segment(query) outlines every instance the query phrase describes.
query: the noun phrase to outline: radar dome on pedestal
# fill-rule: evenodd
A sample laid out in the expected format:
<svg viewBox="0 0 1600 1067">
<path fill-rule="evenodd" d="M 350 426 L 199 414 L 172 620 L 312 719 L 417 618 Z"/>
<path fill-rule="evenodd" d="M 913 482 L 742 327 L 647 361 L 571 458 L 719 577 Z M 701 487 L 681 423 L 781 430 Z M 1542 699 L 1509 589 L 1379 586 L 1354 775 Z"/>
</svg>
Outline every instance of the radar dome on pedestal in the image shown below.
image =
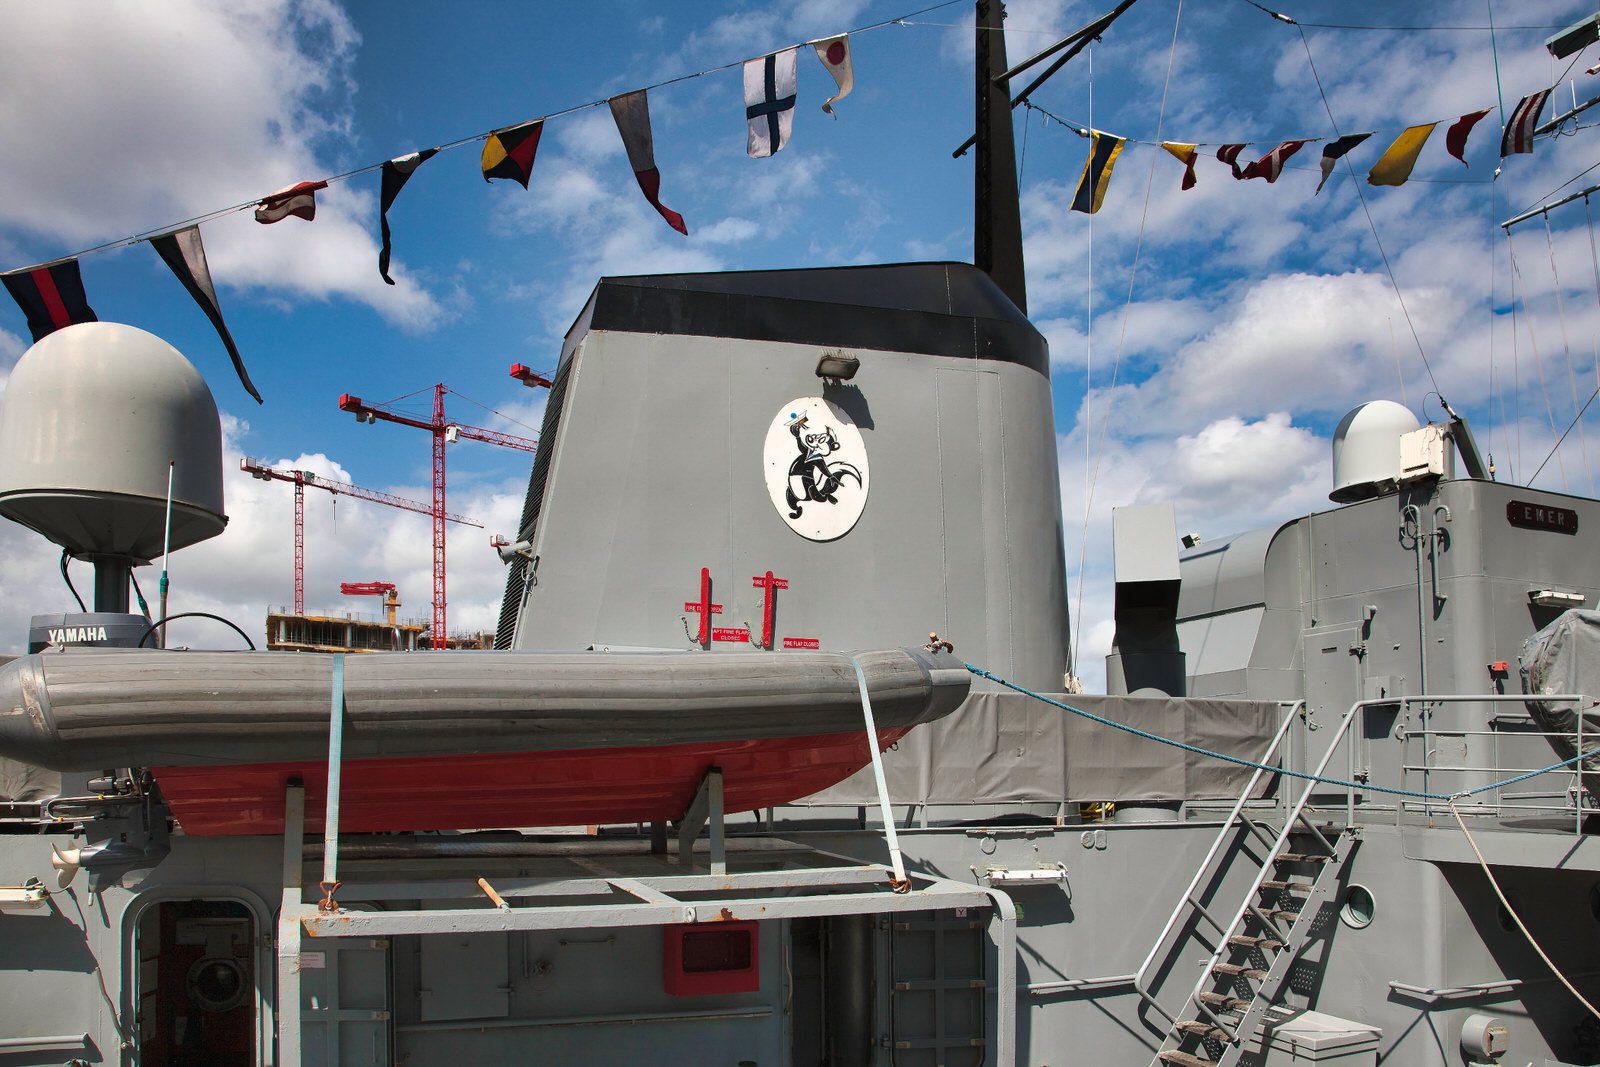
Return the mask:
<svg viewBox="0 0 1600 1067">
<path fill-rule="evenodd" d="M 1332 439 L 1332 467 L 1334 487 L 1328 498 L 1340 504 L 1376 497 L 1397 487 L 1402 472 L 1401 437 L 1420 428 L 1419 419 L 1407 408 L 1393 401 L 1379 400 L 1362 404 L 1345 415 L 1336 428 Z"/>
<path fill-rule="evenodd" d="M 172 468 L 171 548 L 181 548 L 212 537 L 224 530 L 220 420 L 214 400 L 201 375 L 173 346 L 145 331 L 122 324 L 97 322 L 66 326 L 35 343 L 13 368 L 0 403 L 0 513 L 81 556 L 117 556 L 148 562 L 162 553 L 170 461 Z"/>
</svg>

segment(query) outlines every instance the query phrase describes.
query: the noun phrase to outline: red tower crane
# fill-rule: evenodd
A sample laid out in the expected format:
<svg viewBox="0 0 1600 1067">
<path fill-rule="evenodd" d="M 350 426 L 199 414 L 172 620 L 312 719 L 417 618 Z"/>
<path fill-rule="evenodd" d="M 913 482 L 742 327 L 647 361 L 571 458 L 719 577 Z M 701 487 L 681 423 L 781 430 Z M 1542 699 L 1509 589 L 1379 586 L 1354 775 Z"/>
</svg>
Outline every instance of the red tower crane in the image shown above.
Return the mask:
<svg viewBox="0 0 1600 1067">
<path fill-rule="evenodd" d="M 375 595 L 384 597 L 383 604 L 387 611 L 387 623 L 392 629 L 396 624 L 396 610 L 402 603 L 398 600 L 397 585 L 387 582 L 376 581 L 374 582 L 342 582 L 340 586 L 341 594 L 349 596 Z"/>
<path fill-rule="evenodd" d="M 304 489 L 307 485 L 338 495 L 345 495 L 423 514 L 434 515 L 436 510 L 424 503 L 322 477 L 307 471 L 272 468 L 259 459 L 242 457 L 239 469 L 260 480 L 278 480 L 292 483 L 295 487 L 294 562 L 294 613 L 304 615 Z M 443 519 L 482 528 L 482 524 L 460 515 L 444 514 Z M 436 524 L 442 521 L 435 515 Z"/>
<path fill-rule="evenodd" d="M 445 445 L 461 437 L 529 452 L 536 451 L 538 441 L 448 420 L 444 414 L 444 398 L 449 389 L 441 383 L 435 385 L 432 418 L 427 421 L 397 412 L 384 405 L 369 405 L 353 394 L 342 394 L 339 399 L 339 409 L 355 414 L 358 420 L 370 424 L 382 420 L 429 431 L 432 436 L 433 542 L 433 644 L 436 649 L 446 648 L 446 609 L 445 512 L 446 491 Z"/>
</svg>

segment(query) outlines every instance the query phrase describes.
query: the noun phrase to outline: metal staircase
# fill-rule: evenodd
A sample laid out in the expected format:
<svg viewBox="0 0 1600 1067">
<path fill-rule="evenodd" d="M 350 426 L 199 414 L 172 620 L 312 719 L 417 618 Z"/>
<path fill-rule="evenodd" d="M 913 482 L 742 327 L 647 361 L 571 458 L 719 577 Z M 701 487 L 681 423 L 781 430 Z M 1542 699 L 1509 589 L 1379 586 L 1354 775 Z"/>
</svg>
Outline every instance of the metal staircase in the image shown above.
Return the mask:
<svg viewBox="0 0 1600 1067">
<path fill-rule="evenodd" d="M 1284 813 L 1282 830 L 1275 831 L 1245 814 L 1243 808 L 1257 779 L 1251 779 L 1218 835 L 1219 844 L 1242 826 L 1266 845 L 1266 859 L 1253 878 L 1232 918 L 1221 922 L 1199 901 L 1196 888 L 1218 849 L 1209 852 L 1141 971 L 1137 988 L 1146 1001 L 1168 1020 L 1169 1027 L 1150 1067 L 1234 1067 L 1249 1050 L 1250 1040 L 1260 1032 L 1288 979 L 1291 968 L 1311 938 L 1320 912 L 1333 900 L 1342 870 L 1360 839 L 1352 826 L 1314 825 L 1305 811 L 1316 782 L 1308 781 Z M 1149 967 L 1168 934 L 1202 920 L 1221 935 L 1176 1019 L 1158 1006 L 1145 983 Z M 1358 709 L 1353 706 L 1335 731 L 1313 775 L 1322 776 Z"/>
<path fill-rule="evenodd" d="M 1213 952 L 1180 1016 L 1189 1016 L 1173 1023 L 1153 1064 L 1180 1067 L 1232 1067 L 1246 1054 L 1250 1039 L 1259 1032 L 1290 974 L 1290 969 L 1311 936 L 1319 912 L 1333 897 L 1342 867 L 1359 838 L 1347 829 L 1330 835 L 1305 823 L 1316 850 L 1292 853 L 1281 845 L 1255 879 L 1235 924 Z"/>
</svg>

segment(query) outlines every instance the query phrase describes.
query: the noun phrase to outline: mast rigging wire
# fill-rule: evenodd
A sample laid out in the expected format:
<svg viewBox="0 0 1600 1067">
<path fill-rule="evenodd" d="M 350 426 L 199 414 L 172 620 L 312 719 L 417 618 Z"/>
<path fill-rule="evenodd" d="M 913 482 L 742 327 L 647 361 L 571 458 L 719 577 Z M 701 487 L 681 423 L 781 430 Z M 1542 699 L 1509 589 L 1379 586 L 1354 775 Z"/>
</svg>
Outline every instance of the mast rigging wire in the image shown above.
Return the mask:
<svg viewBox="0 0 1600 1067">
<path fill-rule="evenodd" d="M 1578 408 L 1578 390 L 1564 309 L 1564 299 L 1553 244 L 1553 236 L 1548 213 L 1544 217 L 1547 242 L 1547 248 L 1551 266 L 1558 316 L 1573 407 Z M 1594 473 L 1587 454 L 1586 435 L 1582 422 L 1575 419 L 1579 437 L 1581 457 L 1591 484 L 1590 494 L 1595 495 Z"/>
<path fill-rule="evenodd" d="M 1533 322 L 1533 317 L 1527 306 L 1525 283 L 1522 287 L 1523 295 L 1524 320 L 1526 324 L 1533 356 L 1547 413 L 1547 420 L 1551 434 L 1556 435 L 1556 422 L 1551 399 Z M 1516 283 L 1523 280 L 1515 253 L 1514 240 L 1507 230 L 1508 249 L 1512 270 L 1514 300 L 1517 289 Z M 1563 462 L 1558 450 L 1555 454 L 1564 491 L 1569 488 Z M 1532 478 L 1526 484 L 1532 485 Z"/>
<path fill-rule="evenodd" d="M 1347 155 L 1342 159 L 1360 201 L 1366 219 L 1393 289 L 1431 384 L 1436 392 L 1442 392 L 1429 362 L 1423 345 L 1409 312 L 1400 286 L 1376 226 L 1362 189 Z M 1308 40 L 1303 28 L 1296 24 L 1303 47 L 1326 113 L 1336 136 L 1342 136 L 1315 64 Z"/>
<path fill-rule="evenodd" d="M 1081 637 L 1083 585 L 1089 522 L 1100 467 L 1115 401 L 1115 392 L 1125 348 L 1126 337 L 1144 236 L 1146 229 L 1157 159 L 1153 152 L 1129 276 L 1128 288 L 1120 323 L 1118 342 L 1099 437 L 1093 448 L 1093 467 L 1085 500 L 1084 525 L 1080 542 L 1080 553 L 1076 623 Z M 1183 0 L 1178 0 L 1157 125 L 1157 140 L 1161 137 L 1181 22 Z M 1086 448 L 1093 433 L 1093 424 L 1088 402 L 1089 392 L 1086 387 L 1085 412 Z M 1091 273 L 1090 292 L 1093 287 Z"/>
</svg>

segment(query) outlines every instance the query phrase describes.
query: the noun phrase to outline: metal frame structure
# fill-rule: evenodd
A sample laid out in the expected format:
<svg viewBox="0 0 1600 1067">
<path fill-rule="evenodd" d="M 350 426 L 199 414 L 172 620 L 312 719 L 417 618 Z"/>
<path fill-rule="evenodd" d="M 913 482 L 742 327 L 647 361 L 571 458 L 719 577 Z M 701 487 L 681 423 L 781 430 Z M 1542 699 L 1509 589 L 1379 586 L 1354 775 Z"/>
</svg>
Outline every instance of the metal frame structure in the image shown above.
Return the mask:
<svg viewBox="0 0 1600 1067">
<path fill-rule="evenodd" d="M 301 1062 L 300 959 L 304 938 L 375 938 L 445 934 L 664 926 L 677 924 L 913 913 L 958 908 L 988 908 L 997 956 L 995 1065 L 1012 1067 L 1015 1056 L 1017 972 L 1017 907 L 1002 889 L 905 871 L 893 824 L 870 701 L 860 666 L 856 664 L 865 731 L 883 812 L 890 865 L 870 864 L 787 842 L 760 839 L 748 853 L 762 858 L 761 870 L 729 871 L 721 768 L 711 767 L 678 824 L 676 860 L 668 858 L 666 826 L 653 825 L 649 853 L 637 858 L 660 865 L 659 874 L 626 874 L 612 865 L 621 855 L 612 843 L 597 841 L 581 850 L 549 846 L 546 855 L 571 863 L 594 877 L 524 878 L 503 892 L 481 876 L 475 883 L 490 907 L 367 911 L 342 909 L 338 904 L 340 843 L 339 831 L 344 715 L 344 655 L 333 655 L 320 902 L 304 901 L 305 787 L 294 779 L 285 788 L 281 906 L 276 937 L 278 1061 L 279 1067 L 299 1067 Z M 696 871 L 696 841 L 702 827 L 709 829 L 706 874 Z M 456 881 L 453 896 L 472 893 L 465 882 Z M 383 899 L 381 887 L 368 886 L 369 899 Z M 774 867 L 773 856 L 786 853 L 786 866 Z M 532 855 L 540 855 L 540 845 L 529 841 Z M 589 896 L 595 903 L 568 903 Z M 414 884 L 403 895 L 416 898 Z"/>
<path fill-rule="evenodd" d="M 294 614 L 305 615 L 304 585 L 304 489 L 307 485 L 327 491 L 334 495 L 344 495 L 422 514 L 432 515 L 436 525 L 449 521 L 482 528 L 482 524 L 471 518 L 442 512 L 442 506 L 431 507 L 424 503 L 316 475 L 304 470 L 283 470 L 271 467 L 259 459 L 242 457 L 239 469 L 262 481 L 278 480 L 292 483 L 294 487 Z"/>
<path fill-rule="evenodd" d="M 371 424 L 381 420 L 428 431 L 431 435 L 432 477 L 432 574 L 433 578 L 432 623 L 433 645 L 437 650 L 447 648 L 446 619 L 446 572 L 445 521 L 452 518 L 446 511 L 446 471 L 445 444 L 463 438 L 533 453 L 537 450 L 537 440 L 448 420 L 444 408 L 444 397 L 449 390 L 442 382 L 433 386 L 433 402 L 430 422 L 399 413 L 383 405 L 371 405 L 350 394 L 342 394 L 339 399 L 339 409 L 355 414 L 358 420 Z"/>
</svg>

